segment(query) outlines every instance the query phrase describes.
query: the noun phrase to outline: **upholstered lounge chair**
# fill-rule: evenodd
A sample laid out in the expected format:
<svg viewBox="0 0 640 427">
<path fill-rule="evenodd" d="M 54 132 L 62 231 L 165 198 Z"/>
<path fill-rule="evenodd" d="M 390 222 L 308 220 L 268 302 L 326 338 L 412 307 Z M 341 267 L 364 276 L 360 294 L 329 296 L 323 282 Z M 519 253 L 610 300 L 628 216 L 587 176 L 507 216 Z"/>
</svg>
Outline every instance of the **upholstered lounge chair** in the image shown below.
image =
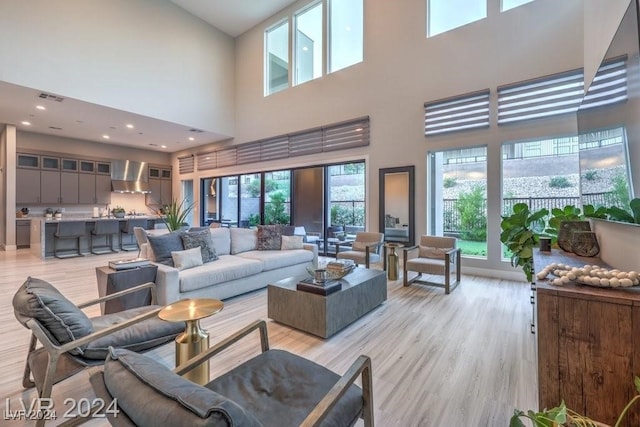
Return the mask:
<svg viewBox="0 0 640 427">
<path fill-rule="evenodd" d="M 152 305 L 155 301 L 155 283 L 148 283 L 76 306 L 62 295 L 54 286 L 43 280 L 29 277 L 14 295 L 13 302 L 14 313 L 18 321 L 32 332 L 23 379 L 23 387 L 28 388 L 35 386 L 40 398 L 49 398 L 54 384 L 80 371 L 89 365 L 103 364 L 110 346 L 125 348 L 135 351 L 146 351 L 170 341 L 184 330 L 185 324 L 166 322 L 158 318 L 157 314 L 161 307 L 154 305 L 130 309 L 89 319 L 81 309 L 143 289 L 150 288 L 152 292 Z M 37 426 L 44 425 L 44 420 L 39 420 Z M 36 349 L 38 340 L 42 346 Z"/>
<path fill-rule="evenodd" d="M 404 248 L 403 272 L 404 276 L 403 285 L 408 286 L 415 282 L 444 288 L 447 295 L 460 283 L 461 276 L 460 263 L 460 250 L 457 246 L 457 239 L 453 237 L 444 237 L 423 235 L 420 239 L 420 245 L 411 247 Z M 422 274 L 440 275 L 444 275 L 444 283 L 438 283 L 421 280 Z M 408 277 L 410 271 L 419 273 L 414 278 L 410 279 Z M 455 281 L 452 281 L 452 274 L 455 274 Z"/>
<path fill-rule="evenodd" d="M 115 417 L 107 412 L 107 418 L 113 426 L 129 426 L 142 425 L 170 427 L 175 426 L 351 426 L 363 417 L 365 426 L 373 426 L 372 378 L 370 358 L 361 355 L 342 376 L 306 359 L 282 350 L 269 350 L 266 322 L 256 321 L 172 371 L 160 363 L 142 355 L 118 349 L 112 349 L 102 369 L 94 369 L 90 380 L 97 397 L 104 399 L 106 408 L 116 398 L 120 413 Z M 204 387 L 178 376 L 187 372 L 256 330 L 260 333 L 261 353 L 213 380 Z M 353 383 L 358 377 L 362 377 L 362 389 Z"/>
<path fill-rule="evenodd" d="M 384 234 L 375 232 L 357 232 L 355 240 L 351 245 L 350 250 L 345 250 L 339 245 L 336 246 L 336 259 L 348 259 L 353 260 L 357 265 L 364 264 L 366 268 L 370 268 L 370 263 L 376 263 L 381 261 L 380 249 L 384 240 Z"/>
</svg>

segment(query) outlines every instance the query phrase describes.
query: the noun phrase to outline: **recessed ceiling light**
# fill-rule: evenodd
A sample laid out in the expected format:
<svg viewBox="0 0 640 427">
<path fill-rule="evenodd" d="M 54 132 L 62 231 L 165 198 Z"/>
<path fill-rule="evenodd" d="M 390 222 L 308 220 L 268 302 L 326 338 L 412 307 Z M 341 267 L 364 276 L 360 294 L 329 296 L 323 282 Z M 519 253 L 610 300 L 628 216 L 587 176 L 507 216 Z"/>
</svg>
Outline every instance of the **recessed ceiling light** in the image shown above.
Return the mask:
<svg viewBox="0 0 640 427">
<path fill-rule="evenodd" d="M 26 126 L 30 126 L 31 124 L 31 122 L 27 121 L 22 121 L 21 124 Z"/>
<path fill-rule="evenodd" d="M 161 148 L 167 148 L 167 146 L 165 145 L 161 145 Z"/>
<path fill-rule="evenodd" d="M 36 109 L 41 110 L 46 110 L 46 107 L 45 107 L 41 105 L 37 105 L 36 108 Z"/>
<path fill-rule="evenodd" d="M 193 137 L 189 137 L 189 139 L 188 137 L 189 141 L 193 141 L 196 139 Z"/>
<path fill-rule="evenodd" d="M 103 137 L 102 138 L 106 139 L 110 139 L 110 136 L 106 134 L 105 134 L 101 136 Z"/>
<path fill-rule="evenodd" d="M 126 124 L 126 127 L 130 129 L 133 129 L 134 127 L 134 125 L 132 124 Z"/>
</svg>

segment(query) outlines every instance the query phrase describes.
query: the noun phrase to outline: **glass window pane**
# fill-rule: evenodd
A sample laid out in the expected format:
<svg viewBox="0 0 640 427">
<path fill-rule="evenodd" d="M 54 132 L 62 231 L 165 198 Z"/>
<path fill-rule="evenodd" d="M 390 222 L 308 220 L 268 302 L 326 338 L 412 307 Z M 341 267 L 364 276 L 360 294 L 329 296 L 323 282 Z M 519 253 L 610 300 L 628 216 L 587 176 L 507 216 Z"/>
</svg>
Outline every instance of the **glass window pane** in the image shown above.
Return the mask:
<svg viewBox="0 0 640 427">
<path fill-rule="evenodd" d="M 322 75 L 323 29 L 322 2 L 295 16 L 296 29 L 295 34 L 295 84 L 300 84 L 319 77 Z"/>
<path fill-rule="evenodd" d="M 511 9 L 516 7 L 530 2 L 534 0 L 502 0 L 502 6 L 501 10 L 504 11 Z"/>
<path fill-rule="evenodd" d="M 288 39 L 289 35 L 288 22 L 284 22 L 278 26 L 267 31 L 266 34 L 265 70 L 266 76 L 266 95 L 272 94 L 288 87 L 289 65 L 289 48 Z"/>
<path fill-rule="evenodd" d="M 330 221 L 329 225 L 338 226 L 344 226 L 346 234 L 354 234 L 358 231 L 364 231 L 365 221 L 365 165 L 363 161 L 356 163 L 352 163 L 329 166 L 328 171 L 329 177 L 328 181 L 329 187 L 328 191 L 329 197 Z"/>
<path fill-rule="evenodd" d="M 363 0 L 331 0 L 329 12 L 330 27 L 330 49 L 328 54 L 329 60 L 329 73 L 333 72 L 363 61 Z"/>
<path fill-rule="evenodd" d="M 631 213 L 629 205 L 632 193 L 630 184 L 626 142 L 626 130 L 622 127 L 612 129 L 602 130 L 584 133 L 579 136 L 580 146 L 579 152 L 580 172 L 580 180 L 582 203 L 607 207 L 616 206 Z"/>
<path fill-rule="evenodd" d="M 454 236 L 458 238 L 458 245 L 463 255 L 487 258 L 487 244 L 486 240 L 487 230 L 486 181 L 487 170 L 486 163 L 487 151 L 485 147 L 468 148 L 430 153 L 430 159 L 432 178 L 434 184 L 431 199 L 434 215 L 431 225 L 431 234 L 438 236 Z"/>
<path fill-rule="evenodd" d="M 238 221 L 238 179 L 235 175 L 231 177 L 226 177 L 220 178 L 220 185 L 218 188 L 221 193 L 219 199 L 221 214 L 219 218 L 223 225 L 237 225 Z"/>
<path fill-rule="evenodd" d="M 206 178 L 202 180 L 202 199 L 200 205 L 202 212 L 202 225 L 209 225 L 213 222 L 219 222 L 220 220 L 219 214 L 218 194 L 219 190 L 218 187 L 218 180 L 215 178 Z"/>
<path fill-rule="evenodd" d="M 261 186 L 261 175 L 258 173 L 254 174 L 240 175 L 240 221 L 239 226 L 244 228 L 257 225 L 261 223 L 260 218 Z"/>
<path fill-rule="evenodd" d="M 487 17 L 487 0 L 427 0 L 428 4 L 427 10 L 428 32 L 428 36 L 433 36 L 467 24 Z"/>
<path fill-rule="evenodd" d="M 290 194 L 291 182 L 291 172 L 288 170 L 269 172 L 264 174 L 265 185 L 264 224 L 290 224 L 291 200 Z"/>
<path fill-rule="evenodd" d="M 550 138 L 541 140 L 505 143 L 502 147 L 502 212 L 506 215 L 513 213 L 513 206 L 517 203 L 527 203 L 531 212 L 546 208 L 550 213 L 553 208 L 563 208 L 568 205 L 580 206 L 580 193 L 578 147 L 578 137 L 572 137 Z M 508 259 L 511 255 L 504 250 L 502 259 Z"/>
</svg>

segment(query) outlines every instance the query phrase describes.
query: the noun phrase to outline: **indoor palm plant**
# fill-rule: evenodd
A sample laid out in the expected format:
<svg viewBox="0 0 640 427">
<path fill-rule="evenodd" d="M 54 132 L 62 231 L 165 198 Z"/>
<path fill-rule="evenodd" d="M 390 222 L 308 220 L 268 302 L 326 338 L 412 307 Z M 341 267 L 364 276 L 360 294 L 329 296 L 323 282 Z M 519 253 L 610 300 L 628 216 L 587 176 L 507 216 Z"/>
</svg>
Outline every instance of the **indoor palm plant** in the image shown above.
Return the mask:
<svg viewBox="0 0 640 427">
<path fill-rule="evenodd" d="M 156 214 L 162 217 L 170 232 L 178 230 L 185 225 L 187 225 L 186 220 L 188 216 L 193 209 L 194 205 L 191 203 L 187 204 L 185 199 L 179 202 L 174 199 L 171 203 L 163 207 L 162 212 L 156 210 Z"/>
</svg>

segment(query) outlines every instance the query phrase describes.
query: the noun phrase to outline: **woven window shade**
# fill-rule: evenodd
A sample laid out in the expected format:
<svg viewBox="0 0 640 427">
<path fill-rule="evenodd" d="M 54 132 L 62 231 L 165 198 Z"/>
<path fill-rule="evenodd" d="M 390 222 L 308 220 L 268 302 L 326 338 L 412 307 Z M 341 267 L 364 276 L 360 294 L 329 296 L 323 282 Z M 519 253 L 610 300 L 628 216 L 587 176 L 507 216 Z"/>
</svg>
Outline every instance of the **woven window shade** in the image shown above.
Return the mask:
<svg viewBox="0 0 640 427">
<path fill-rule="evenodd" d="M 606 61 L 598 70 L 580 106 L 581 110 L 587 109 L 624 102 L 628 99 L 627 88 L 627 57 L 625 56 Z"/>
<path fill-rule="evenodd" d="M 182 174 L 190 173 L 194 172 L 195 162 L 195 157 L 192 155 L 184 157 L 178 158 L 179 166 L 179 173 Z"/>
<path fill-rule="evenodd" d="M 369 118 L 342 123 L 324 128 L 323 137 L 323 151 L 333 151 L 369 145 L 370 135 Z"/>
<path fill-rule="evenodd" d="M 217 166 L 217 152 L 208 152 L 206 153 L 201 153 L 196 155 L 197 170 L 206 170 L 215 169 Z"/>
<path fill-rule="evenodd" d="M 457 131 L 489 127 L 490 121 L 489 101 L 490 91 L 487 89 L 482 91 L 472 93 L 436 101 L 425 103 L 425 116 L 424 131 L 426 136 L 442 134 Z"/>
</svg>

